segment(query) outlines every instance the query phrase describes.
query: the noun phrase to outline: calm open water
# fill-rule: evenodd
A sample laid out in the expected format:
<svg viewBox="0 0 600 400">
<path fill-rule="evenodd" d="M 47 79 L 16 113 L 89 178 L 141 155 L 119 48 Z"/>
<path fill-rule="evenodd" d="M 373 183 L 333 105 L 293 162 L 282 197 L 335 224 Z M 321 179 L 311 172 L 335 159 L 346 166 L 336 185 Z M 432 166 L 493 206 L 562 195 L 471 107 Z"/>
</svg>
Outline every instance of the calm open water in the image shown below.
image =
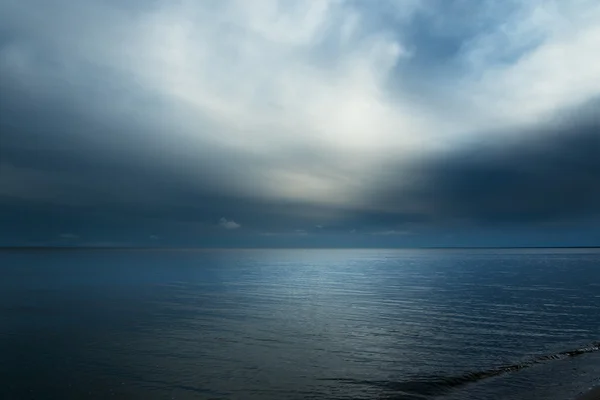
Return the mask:
<svg viewBox="0 0 600 400">
<path fill-rule="evenodd" d="M 0 251 L 0 398 L 5 399 L 138 399 L 539 399 L 571 399 L 581 391 L 600 382 L 600 355 L 596 342 L 600 340 L 600 250 L 294 250 L 186 251 L 52 251 Z"/>
</svg>

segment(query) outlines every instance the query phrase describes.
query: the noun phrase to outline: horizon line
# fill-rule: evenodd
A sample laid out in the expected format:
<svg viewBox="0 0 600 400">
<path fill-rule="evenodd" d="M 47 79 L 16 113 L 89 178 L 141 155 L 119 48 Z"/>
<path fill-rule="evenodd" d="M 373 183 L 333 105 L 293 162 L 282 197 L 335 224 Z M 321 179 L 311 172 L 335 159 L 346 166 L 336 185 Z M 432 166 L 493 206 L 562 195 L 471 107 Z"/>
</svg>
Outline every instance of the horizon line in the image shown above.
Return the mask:
<svg viewBox="0 0 600 400">
<path fill-rule="evenodd" d="M 492 250 L 497 249 L 501 250 L 520 249 L 600 249 L 600 245 L 594 246 L 430 246 L 408 247 L 188 247 L 166 246 L 62 246 L 48 245 L 32 246 L 27 245 L 23 246 L 0 246 L 0 251 L 23 250 L 194 250 L 199 251 L 203 250 L 207 251 L 224 250 L 455 250 L 474 250 L 479 249 L 483 250 L 487 249 Z"/>
</svg>

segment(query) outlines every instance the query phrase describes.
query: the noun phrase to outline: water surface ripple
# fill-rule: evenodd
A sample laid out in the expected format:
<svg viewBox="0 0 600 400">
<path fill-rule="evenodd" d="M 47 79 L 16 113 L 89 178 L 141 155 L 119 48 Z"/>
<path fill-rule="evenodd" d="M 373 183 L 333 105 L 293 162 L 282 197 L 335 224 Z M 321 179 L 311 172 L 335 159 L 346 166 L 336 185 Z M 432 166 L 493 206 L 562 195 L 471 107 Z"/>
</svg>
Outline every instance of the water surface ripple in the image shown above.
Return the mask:
<svg viewBox="0 0 600 400">
<path fill-rule="evenodd" d="M 568 399 L 597 382 L 600 372 L 598 341 L 600 337 L 600 252 L 593 250 L 530 250 L 305 250 L 175 251 L 106 251 L 0 252 L 0 352 L 4 361 L 0 366 L 0 397 L 8 399 L 38 398 L 249 399 L 536 399 Z"/>
</svg>

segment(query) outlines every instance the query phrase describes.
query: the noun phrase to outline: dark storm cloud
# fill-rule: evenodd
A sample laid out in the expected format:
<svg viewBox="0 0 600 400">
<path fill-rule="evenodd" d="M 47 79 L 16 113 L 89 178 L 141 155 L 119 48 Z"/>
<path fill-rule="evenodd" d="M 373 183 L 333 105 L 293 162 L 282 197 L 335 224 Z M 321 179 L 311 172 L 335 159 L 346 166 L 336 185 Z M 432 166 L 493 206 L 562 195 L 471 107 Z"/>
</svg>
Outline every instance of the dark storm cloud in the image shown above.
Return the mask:
<svg viewBox="0 0 600 400">
<path fill-rule="evenodd" d="M 219 153 L 213 147 L 211 155 L 197 148 L 176 153 L 149 140 L 137 144 L 129 135 L 141 135 L 139 127 L 118 125 L 115 121 L 104 121 L 98 136 L 89 133 L 95 126 L 93 119 L 81 115 L 68 108 L 36 101 L 28 103 L 17 98 L 3 97 L 0 103 L 1 146 L 0 151 L 0 215 L 6 244 L 15 238 L 26 242 L 45 243 L 44 238 L 58 238 L 65 232 L 81 233 L 81 243 L 97 238 L 126 244 L 157 231 L 181 244 L 217 246 L 232 242 L 230 228 L 237 227 L 246 234 L 255 234 L 263 230 L 282 232 L 327 220 L 340 212 L 332 207 L 321 207 L 303 202 L 265 199 L 257 192 L 240 193 L 235 190 L 237 182 L 245 179 L 250 186 L 257 177 L 253 170 L 257 162 L 225 152 Z M 226 218 L 225 226 L 220 222 L 221 218 Z"/>
<path fill-rule="evenodd" d="M 341 218 L 345 211 L 332 206 L 326 207 L 303 201 L 267 199 L 259 189 L 264 178 L 261 172 L 276 168 L 298 168 L 324 175 L 336 175 L 335 161 L 318 148 L 302 147 L 269 155 L 269 159 L 213 144 L 203 146 L 201 140 L 179 135 L 175 128 L 170 129 L 118 115 L 97 113 L 95 109 L 86 105 L 110 103 L 110 92 L 86 98 L 76 91 L 68 95 L 69 86 L 58 85 L 51 98 L 30 91 L 20 83 L 0 79 L 0 200 L 2 223 L 16 236 L 41 238 L 57 236 L 66 231 L 86 231 L 115 232 L 148 231 L 134 234 L 147 237 L 150 231 L 173 228 L 193 235 L 220 230 L 219 219 L 225 218 L 251 232 L 266 230 L 282 232 Z M 102 86 L 104 75 L 96 75 L 98 82 L 92 86 Z"/>
<path fill-rule="evenodd" d="M 411 183 L 394 184 L 392 172 L 381 189 L 376 190 L 379 196 L 372 201 L 388 209 L 419 208 L 424 216 L 439 223 L 461 220 L 484 224 L 518 223 L 523 224 L 600 216 L 600 121 L 596 113 L 599 103 L 595 102 L 587 116 L 578 121 L 573 119 L 558 126 L 510 135 L 513 139 L 472 144 L 448 154 L 422 160 L 416 164 L 402 167 L 402 176 L 410 176 Z"/>
</svg>

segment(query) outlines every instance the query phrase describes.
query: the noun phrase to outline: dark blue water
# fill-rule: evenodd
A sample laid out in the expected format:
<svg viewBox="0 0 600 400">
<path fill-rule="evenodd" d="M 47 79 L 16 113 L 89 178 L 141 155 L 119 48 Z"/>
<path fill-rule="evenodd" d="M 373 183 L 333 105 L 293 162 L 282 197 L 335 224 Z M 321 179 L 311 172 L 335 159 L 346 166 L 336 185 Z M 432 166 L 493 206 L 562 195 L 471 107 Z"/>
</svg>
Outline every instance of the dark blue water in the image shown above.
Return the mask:
<svg viewBox="0 0 600 400">
<path fill-rule="evenodd" d="M 0 399 L 134 398 L 155 399 L 568 399 L 597 382 L 600 375 L 600 354 L 593 346 L 600 338 L 600 252 L 591 250 L 428 250 L 267 250 L 221 251 L 4 251 L 0 255 Z"/>
</svg>

